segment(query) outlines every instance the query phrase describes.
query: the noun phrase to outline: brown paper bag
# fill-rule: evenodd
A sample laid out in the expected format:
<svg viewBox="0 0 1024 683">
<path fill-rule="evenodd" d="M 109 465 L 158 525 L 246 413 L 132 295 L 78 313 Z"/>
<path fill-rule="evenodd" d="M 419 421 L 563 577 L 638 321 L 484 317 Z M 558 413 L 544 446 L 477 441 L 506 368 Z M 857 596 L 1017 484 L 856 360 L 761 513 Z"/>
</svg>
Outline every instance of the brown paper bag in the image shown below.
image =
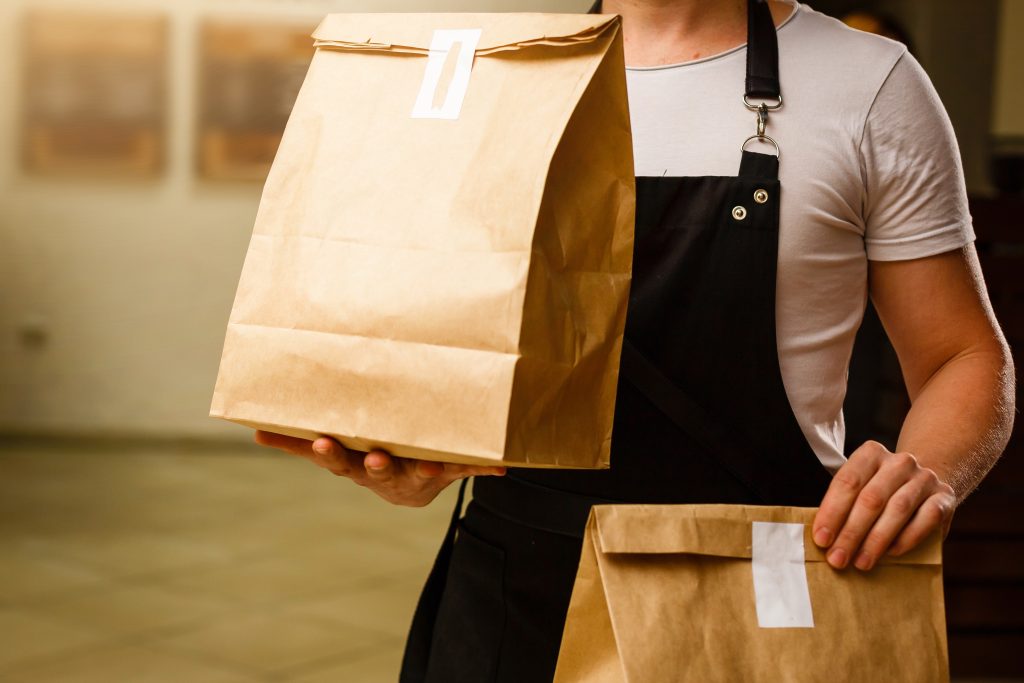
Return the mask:
<svg viewBox="0 0 1024 683">
<path fill-rule="evenodd" d="M 815 509 L 713 505 L 650 506 L 594 506 L 588 522 L 581 561 L 569 608 L 555 682 L 821 683 L 830 681 L 874 683 L 940 683 L 949 679 L 941 574 L 941 551 L 939 534 L 902 558 L 886 557 L 870 572 L 832 570 L 810 536 Z"/>
<path fill-rule="evenodd" d="M 329 434 L 353 449 L 385 448 L 396 455 L 452 462 L 545 467 L 607 468 L 615 391 L 631 268 L 634 205 L 633 168 L 619 18 L 595 14 L 329 15 L 314 34 L 318 47 L 267 181 L 227 332 L 210 414 L 261 429 L 308 438 Z"/>
</svg>

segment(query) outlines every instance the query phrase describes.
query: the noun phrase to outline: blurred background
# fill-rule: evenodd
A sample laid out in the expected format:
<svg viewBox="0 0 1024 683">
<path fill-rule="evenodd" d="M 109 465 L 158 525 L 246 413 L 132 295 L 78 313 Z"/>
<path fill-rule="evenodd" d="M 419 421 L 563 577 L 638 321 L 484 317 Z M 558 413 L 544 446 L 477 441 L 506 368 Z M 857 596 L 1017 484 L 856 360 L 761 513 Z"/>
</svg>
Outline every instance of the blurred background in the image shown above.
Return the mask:
<svg viewBox="0 0 1024 683">
<path fill-rule="evenodd" d="M 307 464 L 256 449 L 249 431 L 206 417 L 225 327 L 266 172 L 312 52 L 308 35 L 324 13 L 348 11 L 586 11 L 590 0 L 5 0 L 0 6 L 0 635 L 0 681 L 394 681 L 408 619 L 450 512 L 450 496 L 423 510 L 395 509 Z M 1024 98 L 1024 0 L 860 0 L 818 0 L 812 7 L 909 43 L 935 83 L 960 139 L 979 247 L 994 304 L 1015 349 L 1024 348 Z M 1024 513 L 1024 443 L 1016 437 L 1003 461 L 958 515 L 946 549 L 946 592 L 952 668 L 960 680 L 1024 679 Z M 855 351 L 847 411 L 851 445 L 872 437 L 892 444 L 907 403 L 895 359 L 876 320 L 869 313 Z"/>
</svg>

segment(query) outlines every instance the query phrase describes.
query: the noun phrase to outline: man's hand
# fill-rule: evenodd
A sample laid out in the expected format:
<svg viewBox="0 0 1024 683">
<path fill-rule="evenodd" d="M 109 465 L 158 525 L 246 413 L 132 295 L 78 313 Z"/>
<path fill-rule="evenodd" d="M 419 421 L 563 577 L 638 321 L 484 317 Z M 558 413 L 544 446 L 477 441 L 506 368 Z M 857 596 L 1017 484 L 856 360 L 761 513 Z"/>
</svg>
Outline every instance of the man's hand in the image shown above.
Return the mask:
<svg viewBox="0 0 1024 683">
<path fill-rule="evenodd" d="M 834 568 L 843 569 L 851 562 L 860 570 L 870 570 L 883 554 L 901 555 L 918 544 L 939 527 L 948 532 L 957 500 L 951 487 L 940 480 L 934 471 L 920 465 L 915 457 L 908 453 L 892 453 L 879 443 L 869 441 L 854 452 L 846 463 L 836 472 L 813 523 L 813 539 L 819 547 L 828 548 L 827 561 Z"/>
<path fill-rule="evenodd" d="M 492 475 L 504 475 L 505 467 L 472 466 L 399 458 L 378 450 L 364 453 L 347 450 L 334 440 L 324 437 L 311 441 L 257 430 L 255 436 L 256 443 L 302 457 L 338 476 L 347 477 L 356 483 L 369 489 L 388 502 L 402 506 L 421 507 L 427 505 L 445 488 L 454 481 L 471 476 Z"/>
</svg>

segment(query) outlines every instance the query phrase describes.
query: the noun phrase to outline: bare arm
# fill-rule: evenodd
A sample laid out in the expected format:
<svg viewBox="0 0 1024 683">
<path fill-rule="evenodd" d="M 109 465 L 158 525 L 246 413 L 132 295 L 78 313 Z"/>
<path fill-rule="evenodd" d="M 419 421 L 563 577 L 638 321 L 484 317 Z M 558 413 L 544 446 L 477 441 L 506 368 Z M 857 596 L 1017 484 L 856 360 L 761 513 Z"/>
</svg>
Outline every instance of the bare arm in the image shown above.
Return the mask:
<svg viewBox="0 0 1024 683">
<path fill-rule="evenodd" d="M 1010 351 L 994 318 L 973 246 L 962 251 L 925 260 L 924 267 L 897 273 L 893 263 L 872 264 L 872 284 L 876 305 L 900 359 L 912 406 L 899 436 L 898 449 L 913 453 L 952 487 L 959 503 L 973 490 L 998 459 L 1010 437 L 1014 412 L 1014 371 Z M 897 278 L 912 290 L 927 291 L 931 279 L 936 300 L 929 306 L 913 306 L 912 293 L 899 289 Z"/>
<path fill-rule="evenodd" d="M 900 435 L 896 454 L 871 441 L 858 449 L 836 474 L 814 523 L 814 539 L 820 546 L 830 546 L 828 561 L 839 569 L 853 561 L 859 569 L 870 569 L 885 551 L 901 555 L 938 528 L 948 529 L 955 508 L 977 485 L 999 457 L 1009 438 L 1014 415 L 1014 372 L 1009 350 L 992 312 L 973 245 L 962 250 L 916 260 L 870 263 L 869 283 L 872 299 L 899 358 L 912 404 Z"/>
</svg>

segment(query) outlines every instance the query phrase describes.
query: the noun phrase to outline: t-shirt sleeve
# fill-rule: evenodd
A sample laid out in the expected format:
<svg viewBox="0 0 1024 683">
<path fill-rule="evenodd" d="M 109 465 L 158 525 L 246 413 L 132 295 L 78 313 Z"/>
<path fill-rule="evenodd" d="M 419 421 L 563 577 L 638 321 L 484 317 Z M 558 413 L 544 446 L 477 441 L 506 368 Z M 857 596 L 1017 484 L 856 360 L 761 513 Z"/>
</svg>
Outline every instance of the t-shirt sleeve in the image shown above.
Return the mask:
<svg viewBox="0 0 1024 683">
<path fill-rule="evenodd" d="M 955 135 L 942 103 L 924 70 L 910 54 L 904 52 L 880 88 L 867 116 L 861 146 L 862 171 L 865 183 L 864 213 L 866 251 L 869 260 L 890 261 L 920 258 L 961 248 L 975 240 L 969 212 L 963 171 Z"/>
</svg>

